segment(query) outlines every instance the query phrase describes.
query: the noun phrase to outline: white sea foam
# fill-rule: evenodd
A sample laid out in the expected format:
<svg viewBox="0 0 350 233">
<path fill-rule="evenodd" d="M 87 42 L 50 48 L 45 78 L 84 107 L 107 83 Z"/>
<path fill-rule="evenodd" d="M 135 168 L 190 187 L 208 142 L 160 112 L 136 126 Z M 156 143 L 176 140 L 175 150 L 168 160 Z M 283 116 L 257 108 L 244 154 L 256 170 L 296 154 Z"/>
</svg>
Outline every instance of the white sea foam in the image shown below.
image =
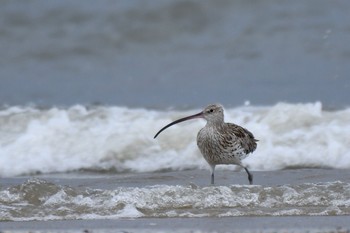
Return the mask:
<svg viewBox="0 0 350 233">
<path fill-rule="evenodd" d="M 143 109 L 131 109 L 123 107 L 97 107 L 89 109 L 83 106 L 74 106 L 66 109 L 53 108 L 46 110 L 41 110 L 29 107 L 10 107 L 0 111 L 0 176 L 11 176 L 34 173 L 64 172 L 80 169 L 116 169 L 117 171 L 130 170 L 137 172 L 154 171 L 165 169 L 174 169 L 203 168 L 207 166 L 195 143 L 197 131 L 206 124 L 204 120 L 193 120 L 173 126 L 154 139 L 154 135 L 161 127 L 175 119 L 201 111 L 197 109 L 185 111 L 159 111 Z M 226 121 L 241 125 L 250 130 L 259 140 L 257 150 L 243 162 L 253 170 L 271 170 L 292 167 L 317 167 L 350 168 L 350 108 L 330 112 L 323 110 L 320 102 L 304 104 L 291 104 L 281 103 L 268 107 L 245 106 L 236 108 L 226 109 Z"/>
<path fill-rule="evenodd" d="M 31 179 L 18 186 L 13 186 L 5 190 L 0 190 L 0 220 L 13 221 L 81 219 L 107 219 L 153 217 L 200 217 L 239 216 L 295 216 L 304 215 L 308 216 L 333 215 L 350 215 L 350 184 L 338 181 L 319 183 L 306 183 L 294 185 L 269 186 L 251 185 L 213 186 L 203 187 L 162 185 L 141 187 L 120 187 L 113 190 L 107 190 L 84 188 L 74 188 L 58 185 L 39 179 Z"/>
</svg>

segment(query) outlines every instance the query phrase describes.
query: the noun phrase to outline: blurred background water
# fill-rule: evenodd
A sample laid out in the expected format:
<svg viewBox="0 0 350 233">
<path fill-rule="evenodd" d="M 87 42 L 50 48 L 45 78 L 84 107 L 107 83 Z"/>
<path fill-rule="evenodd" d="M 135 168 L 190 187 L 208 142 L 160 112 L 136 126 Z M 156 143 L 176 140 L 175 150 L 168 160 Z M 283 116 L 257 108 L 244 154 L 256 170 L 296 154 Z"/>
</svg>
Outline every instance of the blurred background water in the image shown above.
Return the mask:
<svg viewBox="0 0 350 233">
<path fill-rule="evenodd" d="M 220 102 L 229 108 L 249 102 L 254 105 L 271 105 L 283 101 L 294 103 L 321 101 L 324 106 L 334 108 L 349 106 L 350 86 L 350 0 L 311 0 L 307 1 L 269 0 L 262 1 L 248 0 L 187 0 L 157 0 L 149 1 L 137 0 L 101 1 L 87 0 L 81 1 L 57 0 L 2 0 L 0 4 L 0 104 L 8 106 L 16 105 L 61 106 L 101 104 L 134 107 L 156 108 L 175 107 L 179 108 L 200 107 L 212 102 Z"/>
</svg>

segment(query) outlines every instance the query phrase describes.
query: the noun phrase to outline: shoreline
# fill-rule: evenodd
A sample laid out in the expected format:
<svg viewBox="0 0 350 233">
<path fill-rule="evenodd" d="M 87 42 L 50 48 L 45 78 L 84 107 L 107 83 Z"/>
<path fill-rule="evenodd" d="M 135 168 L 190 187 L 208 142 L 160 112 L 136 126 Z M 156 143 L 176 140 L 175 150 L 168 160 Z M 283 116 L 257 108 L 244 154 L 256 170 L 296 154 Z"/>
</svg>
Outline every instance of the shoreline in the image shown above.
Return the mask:
<svg viewBox="0 0 350 233">
<path fill-rule="evenodd" d="M 67 220 L 12 222 L 1 222 L 1 232 L 35 231 L 44 232 L 44 231 L 57 232 L 108 232 L 112 231 L 123 232 L 150 232 L 154 231 L 165 232 L 177 232 L 193 230 L 201 232 L 269 232 L 350 232 L 350 225 L 349 216 L 288 216 L 284 217 L 240 217 L 204 218 L 150 218 L 128 219 L 109 220 L 105 219 L 97 220 Z"/>
<path fill-rule="evenodd" d="M 134 218 L 126 218 L 104 219 L 87 219 L 34 221 L 0 221 L 0 233 L 9 232 L 123 232 L 187 232 L 191 231 L 200 232 L 314 232 L 350 232 L 350 225 L 349 216 L 344 215 L 330 216 L 320 216 L 300 215 L 298 216 L 246 216 L 224 217 L 187 217 L 181 218 L 177 217 L 157 218 L 146 217 Z M 208 170 L 188 170 L 182 171 L 147 173 L 105 174 L 86 172 L 51 174 L 5 178 L 0 178 L 1 190 L 21 185 L 29 179 L 42 179 L 57 185 L 66 186 L 78 189 L 91 189 L 114 190 L 122 187 L 139 188 L 161 185 L 182 186 L 194 185 L 201 187 L 209 186 L 210 174 Z M 350 177 L 350 169 L 341 170 L 333 169 L 294 169 L 292 170 L 262 171 L 253 171 L 256 179 L 254 184 L 264 186 L 274 186 L 315 183 L 333 182 L 337 181 L 349 183 Z M 223 170 L 219 169 L 216 174 L 217 182 L 215 186 L 248 185 L 246 173 L 242 171 Z"/>
<path fill-rule="evenodd" d="M 76 187 L 83 187 L 95 189 L 102 189 L 111 190 L 120 187 L 143 187 L 159 185 L 196 185 L 201 187 L 210 186 L 210 173 L 209 169 L 193 169 L 193 170 L 149 172 L 135 173 L 107 173 L 85 172 L 57 173 L 10 177 L 0 177 L 0 188 L 5 189 L 16 185 L 20 185 L 31 179 L 41 179 L 58 185 Z M 254 181 L 253 185 L 274 186 L 289 184 L 291 185 L 303 183 L 309 183 L 332 182 L 339 181 L 347 183 L 350 181 L 350 169 L 307 168 L 291 169 L 268 171 L 251 171 L 254 177 Z M 243 169 L 239 171 L 232 170 L 228 167 L 217 168 L 215 175 L 216 175 L 215 186 L 245 185 L 249 185 L 246 173 Z"/>
</svg>

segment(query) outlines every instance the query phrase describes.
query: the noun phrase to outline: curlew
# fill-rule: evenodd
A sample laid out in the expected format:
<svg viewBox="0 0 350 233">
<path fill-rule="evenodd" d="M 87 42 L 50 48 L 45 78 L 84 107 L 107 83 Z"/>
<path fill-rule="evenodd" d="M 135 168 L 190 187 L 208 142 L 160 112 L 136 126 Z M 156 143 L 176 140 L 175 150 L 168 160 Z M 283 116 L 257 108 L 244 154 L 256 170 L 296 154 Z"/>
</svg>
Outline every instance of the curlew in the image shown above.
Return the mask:
<svg viewBox="0 0 350 233">
<path fill-rule="evenodd" d="M 240 161 L 245 158 L 257 148 L 257 141 L 252 133 L 246 129 L 238 125 L 231 123 L 224 123 L 224 111 L 222 106 L 217 104 L 213 104 L 206 107 L 202 112 L 176 120 L 160 129 L 154 137 L 155 138 L 165 129 L 175 124 L 188 120 L 198 118 L 204 118 L 207 122 L 205 126 L 197 133 L 197 145 L 204 158 L 210 166 L 211 170 L 211 184 L 214 184 L 214 173 L 216 165 L 226 164 L 231 164 L 240 166 L 244 168 L 248 175 L 249 184 L 253 184 L 253 176 L 246 167 Z"/>
</svg>

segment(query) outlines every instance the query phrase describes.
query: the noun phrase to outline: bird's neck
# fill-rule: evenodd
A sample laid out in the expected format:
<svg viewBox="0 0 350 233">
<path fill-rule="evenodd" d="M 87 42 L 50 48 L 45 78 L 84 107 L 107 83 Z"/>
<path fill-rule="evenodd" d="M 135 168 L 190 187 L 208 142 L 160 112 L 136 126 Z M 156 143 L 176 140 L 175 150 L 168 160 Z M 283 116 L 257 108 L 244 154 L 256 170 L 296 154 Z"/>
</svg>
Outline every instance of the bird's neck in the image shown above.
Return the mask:
<svg viewBox="0 0 350 233">
<path fill-rule="evenodd" d="M 207 127 L 216 128 L 222 128 L 224 125 L 225 124 L 224 121 L 208 121 L 206 125 Z"/>
</svg>

